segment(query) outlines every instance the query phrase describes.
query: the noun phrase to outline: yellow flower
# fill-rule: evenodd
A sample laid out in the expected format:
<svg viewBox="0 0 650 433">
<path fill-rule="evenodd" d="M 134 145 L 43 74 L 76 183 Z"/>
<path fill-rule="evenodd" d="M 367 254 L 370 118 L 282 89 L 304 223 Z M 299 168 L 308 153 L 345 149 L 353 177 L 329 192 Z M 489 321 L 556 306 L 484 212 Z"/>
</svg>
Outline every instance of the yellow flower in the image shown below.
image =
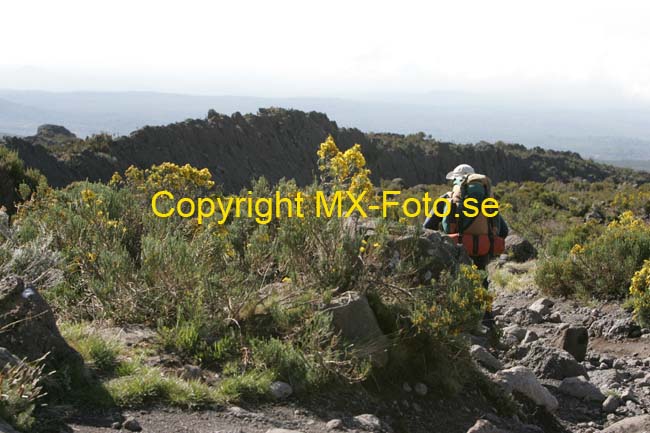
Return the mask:
<svg viewBox="0 0 650 433">
<path fill-rule="evenodd" d="M 376 242 L 371 245 L 375 248 L 376 248 L 380 247 L 380 243 Z"/>
<path fill-rule="evenodd" d="M 88 262 L 93 263 L 96 261 L 97 257 L 98 256 L 94 253 L 87 253 Z"/>
<path fill-rule="evenodd" d="M 570 251 L 570 254 L 573 255 L 578 255 L 584 252 L 585 250 L 583 246 L 579 244 L 575 244 Z"/>
<path fill-rule="evenodd" d="M 359 248 L 359 252 L 362 253 L 364 253 L 366 250 L 366 248 L 362 246 L 362 247 Z"/>
<path fill-rule="evenodd" d="M 291 283 L 292 281 L 292 279 L 291 278 L 287 276 L 288 277 L 284 277 L 282 280 L 283 283 Z"/>
<path fill-rule="evenodd" d="M 81 191 L 81 196 L 83 201 L 87 203 L 93 199 L 95 198 L 95 194 L 92 190 L 88 189 L 85 189 Z"/>
</svg>

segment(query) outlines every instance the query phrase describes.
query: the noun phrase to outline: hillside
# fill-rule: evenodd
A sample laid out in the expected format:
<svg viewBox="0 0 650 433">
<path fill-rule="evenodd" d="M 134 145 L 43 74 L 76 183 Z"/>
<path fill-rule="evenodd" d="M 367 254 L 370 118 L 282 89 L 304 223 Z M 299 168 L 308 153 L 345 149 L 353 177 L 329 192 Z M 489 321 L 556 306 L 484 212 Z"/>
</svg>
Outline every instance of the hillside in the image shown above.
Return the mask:
<svg viewBox="0 0 650 433">
<path fill-rule="evenodd" d="M 274 182 L 284 177 L 293 178 L 301 185 L 311 182 L 317 170 L 314 150 L 330 133 L 344 149 L 355 143 L 360 143 L 375 180 L 401 177 L 406 185 L 442 183 L 448 170 L 461 162 L 472 164 L 478 170 L 489 174 L 496 181 L 543 181 L 550 177 L 567 180 L 577 177 L 595 181 L 611 177 L 639 182 L 648 182 L 650 175 L 604 165 L 583 159 L 576 153 L 544 150 L 540 148 L 528 149 L 520 145 L 479 143 L 474 145 L 461 145 L 439 142 L 424 135 L 366 134 L 357 129 L 340 127 L 323 113 L 272 108 L 262 109 L 256 114 L 225 116 L 211 110 L 206 119 L 194 119 L 163 126 L 145 127 L 125 136 L 114 138 L 102 134 L 81 140 L 63 128 L 63 134 L 55 127 L 41 128 L 35 137 L 5 138 L 6 146 L 16 151 L 27 166 L 40 170 L 53 186 L 63 186 L 75 180 L 107 180 L 116 171 L 123 171 L 131 165 L 146 167 L 166 161 L 208 168 L 227 191 L 236 191 L 249 184 L 251 178 L 263 176 Z"/>
</svg>

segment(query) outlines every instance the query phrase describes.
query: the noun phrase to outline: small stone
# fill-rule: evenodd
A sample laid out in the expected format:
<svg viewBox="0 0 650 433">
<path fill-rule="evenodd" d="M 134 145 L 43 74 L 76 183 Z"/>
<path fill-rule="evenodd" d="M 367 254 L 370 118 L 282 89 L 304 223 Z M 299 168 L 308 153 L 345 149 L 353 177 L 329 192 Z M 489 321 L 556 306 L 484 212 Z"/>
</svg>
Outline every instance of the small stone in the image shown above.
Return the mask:
<svg viewBox="0 0 650 433">
<path fill-rule="evenodd" d="M 623 369 L 625 368 L 627 364 L 625 361 L 625 360 L 619 358 L 619 359 L 614 360 L 612 364 L 612 367 L 616 369 Z"/>
<path fill-rule="evenodd" d="M 120 430 L 122 427 L 122 423 L 118 421 L 111 423 L 111 428 L 116 430 Z"/>
<path fill-rule="evenodd" d="M 201 379 L 202 375 L 202 370 L 200 367 L 193 365 L 184 365 L 181 372 L 180 377 L 185 380 L 197 380 Z"/>
<path fill-rule="evenodd" d="M 402 386 L 403 391 L 408 393 L 412 392 L 412 388 L 408 382 L 404 382 Z"/>
<path fill-rule="evenodd" d="M 282 400 L 288 398 L 293 392 L 292 386 L 285 382 L 279 381 L 274 381 L 270 386 L 269 390 L 271 394 L 275 399 Z"/>
<path fill-rule="evenodd" d="M 527 331 L 524 338 L 521 342 L 522 345 L 526 345 L 538 340 L 540 338 L 539 337 L 534 331 L 530 330 L 528 331 Z"/>
<path fill-rule="evenodd" d="M 548 317 L 548 321 L 552 323 L 562 323 L 562 319 L 560 313 L 556 312 L 552 312 Z"/>
<path fill-rule="evenodd" d="M 465 433 L 505 433 L 504 430 L 498 428 L 488 420 L 480 419 Z"/>
<path fill-rule="evenodd" d="M 273 428 L 267 430 L 266 433 L 302 433 L 302 432 L 294 430 L 285 429 L 281 428 Z"/>
<path fill-rule="evenodd" d="M 380 419 L 376 416 L 372 414 L 363 414 L 354 417 L 353 420 L 356 425 L 363 429 L 373 431 L 382 431 L 382 423 Z"/>
<path fill-rule="evenodd" d="M 470 349 L 470 354 L 473 359 L 477 362 L 484 366 L 493 371 L 499 370 L 503 368 L 502 363 L 487 350 L 483 347 L 478 345 L 473 345 Z"/>
<path fill-rule="evenodd" d="M 416 383 L 414 387 L 415 393 L 421 396 L 426 396 L 426 395 L 428 392 L 428 387 L 423 383 Z"/>
<path fill-rule="evenodd" d="M 635 394 L 632 389 L 625 389 L 621 394 L 621 398 L 623 402 L 632 401 L 637 402 L 638 398 Z"/>
<path fill-rule="evenodd" d="M 328 421 L 326 425 L 327 430 L 337 430 L 342 428 L 343 426 L 343 421 L 340 419 L 333 419 L 329 421 Z"/>
<path fill-rule="evenodd" d="M 620 405 L 620 398 L 615 395 L 609 395 L 602 405 L 602 408 L 605 413 L 614 413 L 616 410 Z"/>
<path fill-rule="evenodd" d="M 142 428 L 139 423 L 136 419 L 132 417 L 128 417 L 124 422 L 123 424 L 123 428 L 130 431 L 137 432 L 142 431 Z"/>
</svg>

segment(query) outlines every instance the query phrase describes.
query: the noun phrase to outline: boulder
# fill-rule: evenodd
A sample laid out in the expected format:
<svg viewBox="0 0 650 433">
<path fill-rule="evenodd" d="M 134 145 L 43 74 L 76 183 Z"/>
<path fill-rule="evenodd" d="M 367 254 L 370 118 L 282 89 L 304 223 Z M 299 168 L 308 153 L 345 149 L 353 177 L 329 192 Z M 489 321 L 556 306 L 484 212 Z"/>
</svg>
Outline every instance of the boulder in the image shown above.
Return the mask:
<svg viewBox="0 0 650 433">
<path fill-rule="evenodd" d="M 515 391 L 522 394 L 531 400 L 536 404 L 544 407 L 550 411 L 557 409 L 558 405 L 558 401 L 539 381 L 532 370 L 526 367 L 520 366 L 500 371 L 494 375 L 507 392 L 511 392 Z"/>
<path fill-rule="evenodd" d="M 417 282 L 424 284 L 429 284 L 432 278 L 438 278 L 443 271 L 448 271 L 456 268 L 461 264 L 472 264 L 464 249 L 449 240 L 436 231 L 426 230 L 423 236 L 407 235 L 398 237 L 389 241 L 387 250 L 389 255 L 389 268 L 396 268 L 404 257 L 410 257 L 414 254 L 419 258 L 418 262 L 419 266 L 417 274 Z"/>
<path fill-rule="evenodd" d="M 390 343 L 388 337 L 382 333 L 374 313 L 370 306 L 366 297 L 356 292 L 349 291 L 334 299 L 328 308 L 332 313 L 333 325 L 349 343 L 353 344 L 358 355 L 371 358 L 374 364 L 378 366 L 385 366 L 388 361 L 388 348 Z"/>
<path fill-rule="evenodd" d="M 30 361 L 40 359 L 49 353 L 45 360 L 45 367 L 50 370 L 64 370 L 83 367 L 83 359 L 75 350 L 70 347 L 61 335 L 57 327 L 54 315 L 48 304 L 36 290 L 30 287 L 26 288 L 22 280 L 14 276 L 10 276 L 0 280 L 0 329 L 4 329 L 0 334 L 0 345 L 21 359 L 25 358 Z"/>
<path fill-rule="evenodd" d="M 502 369 L 503 367 L 502 363 L 495 357 L 486 349 L 479 345 L 473 345 L 470 349 L 470 354 L 475 361 L 482 365 L 490 370 L 495 371 Z"/>
<path fill-rule="evenodd" d="M 572 355 L 576 360 L 580 362 L 584 361 L 587 351 L 589 338 L 587 328 L 579 326 L 581 327 L 569 327 L 564 330 L 561 337 L 558 342 L 558 346 Z"/>
<path fill-rule="evenodd" d="M 287 383 L 280 381 L 276 381 L 271 384 L 269 390 L 270 394 L 277 400 L 283 400 L 289 397 L 293 392 L 293 388 Z"/>
<path fill-rule="evenodd" d="M 647 433 L 650 429 L 650 415 L 641 415 L 633 417 L 624 419 L 611 425 L 605 429 L 600 432 L 602 433 Z"/>
<path fill-rule="evenodd" d="M 535 311 L 530 309 L 522 309 L 514 312 L 511 317 L 512 322 L 516 323 L 522 326 L 525 326 L 542 323 L 544 321 L 542 315 Z"/>
<path fill-rule="evenodd" d="M 542 345 L 537 343 L 532 345 L 525 357 L 521 360 L 521 364 L 531 368 L 540 378 L 561 380 L 568 377 L 583 376 L 587 378 L 589 377 L 584 366 L 575 360 L 575 358 L 565 351 L 551 346 Z"/>
<path fill-rule="evenodd" d="M 516 325 L 512 325 L 502 329 L 504 335 L 512 335 L 516 338 L 518 342 L 522 341 L 525 337 L 527 332 L 526 328 Z"/>
<path fill-rule="evenodd" d="M 537 313 L 542 316 L 546 316 L 550 314 L 550 309 L 554 304 L 554 302 L 547 298 L 540 298 L 528 307 L 528 309 Z"/>
<path fill-rule="evenodd" d="M 527 240 L 516 233 L 513 233 L 506 237 L 505 244 L 505 252 L 511 260 L 518 262 L 524 262 L 533 259 L 537 257 L 537 251 L 533 245 Z"/>
<path fill-rule="evenodd" d="M 606 399 L 605 395 L 600 391 L 598 387 L 591 383 L 586 378 L 579 376 L 581 377 L 571 377 L 563 379 L 559 387 L 559 391 L 567 395 L 586 400 L 602 402 Z"/>
</svg>

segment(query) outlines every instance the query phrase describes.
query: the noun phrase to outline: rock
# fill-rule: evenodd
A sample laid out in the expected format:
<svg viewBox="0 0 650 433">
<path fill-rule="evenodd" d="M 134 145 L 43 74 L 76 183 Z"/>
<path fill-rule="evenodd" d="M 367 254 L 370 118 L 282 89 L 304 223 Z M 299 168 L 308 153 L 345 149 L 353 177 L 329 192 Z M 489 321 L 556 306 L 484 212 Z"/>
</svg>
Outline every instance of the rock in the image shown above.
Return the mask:
<svg viewBox="0 0 650 433">
<path fill-rule="evenodd" d="M 402 386 L 403 391 L 408 393 L 412 392 L 412 388 L 408 382 L 404 382 Z"/>
<path fill-rule="evenodd" d="M 523 340 L 521 342 L 522 345 L 528 345 L 535 341 L 536 341 L 540 338 L 539 337 L 534 331 L 531 330 L 527 331 L 525 336 Z"/>
<path fill-rule="evenodd" d="M 624 419 L 611 425 L 605 429 L 600 432 L 602 433 L 645 433 L 650 431 L 650 415 L 642 415 L 638 416 Z"/>
<path fill-rule="evenodd" d="M 528 309 L 537 313 L 542 316 L 546 316 L 550 314 L 550 309 L 554 304 L 554 302 L 547 298 L 540 298 L 528 307 Z"/>
<path fill-rule="evenodd" d="M 489 369 L 493 371 L 499 370 L 503 368 L 502 363 L 487 350 L 483 347 L 478 345 L 473 345 L 470 349 L 470 354 L 474 360 Z"/>
<path fill-rule="evenodd" d="M 558 408 L 558 401 L 539 381 L 532 370 L 526 367 L 518 366 L 505 370 L 498 371 L 495 376 L 508 392 L 516 391 L 524 395 L 538 405 L 545 407 L 547 410 L 552 411 Z"/>
<path fill-rule="evenodd" d="M 193 365 L 185 365 L 182 369 L 180 375 L 182 379 L 187 380 L 197 380 L 201 379 L 202 375 L 202 370 L 200 367 Z"/>
<path fill-rule="evenodd" d="M 551 323 L 562 323 L 562 318 L 559 312 L 552 312 L 548 317 L 547 321 Z"/>
<path fill-rule="evenodd" d="M 583 376 L 587 378 L 589 377 L 584 366 L 578 362 L 567 352 L 555 347 L 542 345 L 543 344 L 532 344 L 526 356 L 521 360 L 521 364 L 532 369 L 537 376 L 547 379 L 554 379 L 561 380 L 568 377 Z"/>
<path fill-rule="evenodd" d="M 609 395 L 605 400 L 602 405 L 602 408 L 605 413 L 614 413 L 621 403 L 620 398 L 615 395 Z"/>
<path fill-rule="evenodd" d="M 124 422 L 122 426 L 125 429 L 133 432 L 137 432 L 142 431 L 142 428 L 139 423 L 136 419 L 132 417 L 128 417 Z"/>
<path fill-rule="evenodd" d="M 416 383 L 414 387 L 414 389 L 415 393 L 421 396 L 426 396 L 428 392 L 428 386 L 423 383 Z"/>
<path fill-rule="evenodd" d="M 569 327 L 563 331 L 562 335 L 559 342 L 559 346 L 567 352 L 571 354 L 576 360 L 580 362 L 584 361 L 587 351 L 589 338 L 587 329 L 584 327 Z"/>
<path fill-rule="evenodd" d="M 266 430 L 266 433 L 302 433 L 301 431 L 285 429 L 281 428 L 274 428 Z"/>
<path fill-rule="evenodd" d="M 620 371 L 611 369 L 603 369 L 599 370 L 595 370 L 590 373 L 590 381 L 601 389 L 602 392 L 614 387 L 612 386 L 616 383 L 620 383 L 623 379 L 623 375 Z"/>
<path fill-rule="evenodd" d="M 398 237 L 389 241 L 387 246 L 391 257 L 389 268 L 397 267 L 402 259 L 409 257 L 414 254 L 418 259 L 417 279 L 424 284 L 429 284 L 432 278 L 438 278 L 442 272 L 456 267 L 460 264 L 470 264 L 472 263 L 462 246 L 458 246 L 438 232 L 431 230 L 426 230 L 422 236 L 407 235 Z"/>
<path fill-rule="evenodd" d="M 498 428 L 493 424 L 489 421 L 480 419 L 465 433 L 508 433 L 503 430 Z"/>
<path fill-rule="evenodd" d="M 5 420 L 0 419 L 0 433 L 20 433 L 16 430 L 10 425 L 4 421 Z"/>
<path fill-rule="evenodd" d="M 353 420 L 354 424 L 360 428 L 365 430 L 374 432 L 385 431 L 393 431 L 381 421 L 378 417 L 372 414 L 363 414 L 354 417 Z"/>
<path fill-rule="evenodd" d="M 0 369 L 3 369 L 6 365 L 13 366 L 20 364 L 21 360 L 4 347 L 0 347 Z"/>
<path fill-rule="evenodd" d="M 280 381 L 276 381 L 270 384 L 269 390 L 270 394 L 277 400 L 283 400 L 289 397 L 293 392 L 291 385 L 285 382 Z"/>
<path fill-rule="evenodd" d="M 524 328 L 520 326 L 516 325 L 512 325 L 507 327 L 503 328 L 503 334 L 506 335 L 512 335 L 516 337 L 517 341 L 518 342 L 522 341 L 525 336 L 527 332 L 528 331 Z"/>
<path fill-rule="evenodd" d="M 599 388 L 583 377 L 570 377 L 563 379 L 559 387 L 559 391 L 567 395 L 586 400 L 603 402 L 606 398 L 599 389 Z"/>
<path fill-rule="evenodd" d="M 77 369 L 82 372 L 83 367 L 83 359 L 75 350 L 70 347 L 61 335 L 57 327 L 54 315 L 50 307 L 35 288 L 26 288 L 22 280 L 14 276 L 10 276 L 0 280 L 0 304 L 2 308 L 0 319 L 0 345 L 19 358 L 31 361 L 41 358 L 49 352 L 45 360 L 45 364 L 48 370 L 64 370 Z"/>
<path fill-rule="evenodd" d="M 374 313 L 364 295 L 350 291 L 333 300 L 330 306 L 333 315 L 332 319 L 334 327 L 341 331 L 343 337 L 353 345 L 358 355 L 370 358 L 376 366 L 385 366 L 388 361 L 388 354 L 387 349 L 390 344 L 389 339 L 382 333 Z"/>
<path fill-rule="evenodd" d="M 625 360 L 618 358 L 612 363 L 612 367 L 615 369 L 624 369 L 627 365 L 627 363 L 625 361 Z"/>
<path fill-rule="evenodd" d="M 509 258 L 517 262 L 524 262 L 537 257 L 537 251 L 533 245 L 526 239 L 515 233 L 512 233 L 506 237 L 505 244 L 505 252 Z"/>
<path fill-rule="evenodd" d="M 118 421 L 111 423 L 111 428 L 115 430 L 120 430 L 122 427 L 122 423 Z"/>
<path fill-rule="evenodd" d="M 615 321 L 612 325 L 605 333 L 605 337 L 610 338 L 633 338 L 637 337 L 641 335 L 641 328 L 636 324 L 632 318 L 623 318 Z"/>
<path fill-rule="evenodd" d="M 621 400 L 625 402 L 630 401 L 638 402 L 638 398 L 632 389 L 625 389 L 621 394 Z"/>
<path fill-rule="evenodd" d="M 542 315 L 535 311 L 528 309 L 517 310 L 512 316 L 511 319 L 513 322 L 523 326 L 527 326 L 542 323 L 543 319 Z"/>
<path fill-rule="evenodd" d="M 343 421 L 340 419 L 332 419 L 326 423 L 326 426 L 327 430 L 338 430 L 343 428 Z"/>
</svg>

